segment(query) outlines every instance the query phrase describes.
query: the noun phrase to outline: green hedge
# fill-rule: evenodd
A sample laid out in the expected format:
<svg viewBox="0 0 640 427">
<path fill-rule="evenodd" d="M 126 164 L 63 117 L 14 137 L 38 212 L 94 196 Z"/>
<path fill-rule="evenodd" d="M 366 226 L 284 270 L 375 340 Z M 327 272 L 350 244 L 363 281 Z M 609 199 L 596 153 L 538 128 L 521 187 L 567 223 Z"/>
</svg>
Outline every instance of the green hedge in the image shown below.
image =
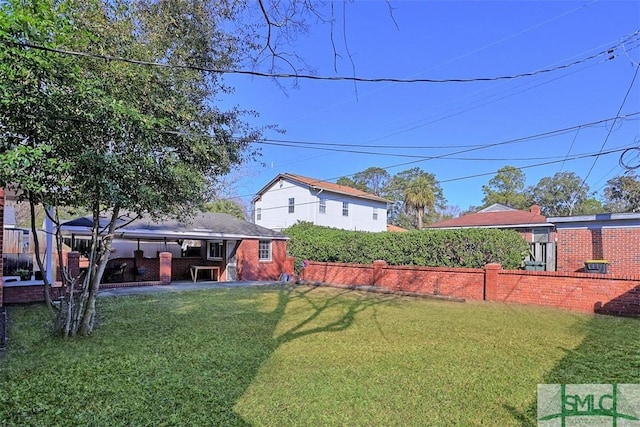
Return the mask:
<svg viewBox="0 0 640 427">
<path fill-rule="evenodd" d="M 523 259 L 528 250 L 528 244 L 519 233 L 509 230 L 486 229 L 428 230 L 399 233 L 373 233 L 343 230 L 316 226 L 309 223 L 300 223 L 283 231 L 290 238 L 288 249 L 289 255 L 295 258 L 297 271 L 303 259 L 321 262 L 333 262 L 369 264 L 376 260 L 383 260 L 392 265 L 408 265 L 442 267 L 456 267 L 479 268 L 490 262 L 500 263 L 506 269 L 515 269 L 520 267 Z"/>
</svg>

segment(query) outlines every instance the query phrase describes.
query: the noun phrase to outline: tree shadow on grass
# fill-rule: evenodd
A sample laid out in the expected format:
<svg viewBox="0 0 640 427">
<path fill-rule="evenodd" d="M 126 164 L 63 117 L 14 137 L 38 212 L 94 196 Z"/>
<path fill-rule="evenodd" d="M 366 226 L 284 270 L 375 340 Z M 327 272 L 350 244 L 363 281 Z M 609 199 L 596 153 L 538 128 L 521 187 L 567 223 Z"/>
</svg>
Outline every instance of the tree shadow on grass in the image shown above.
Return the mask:
<svg viewBox="0 0 640 427">
<path fill-rule="evenodd" d="M 334 290 L 334 295 L 327 298 L 323 298 L 317 302 L 308 296 L 314 289 L 312 286 L 307 288 L 296 288 L 294 298 L 301 300 L 306 304 L 312 308 L 311 313 L 304 319 L 288 329 L 277 337 L 276 342 L 278 346 L 302 337 L 314 334 L 328 332 L 338 332 L 343 331 L 350 327 L 353 323 L 357 314 L 379 304 L 383 301 L 380 297 L 351 290 Z M 340 316 L 319 326 L 308 327 L 322 316 L 326 312 L 337 307 L 341 307 L 343 311 Z M 287 304 L 279 304 L 280 317 L 284 316 L 284 312 Z M 344 296 L 351 293 L 353 296 L 348 304 L 344 303 Z M 289 301 L 291 294 L 284 298 L 280 298 L 280 301 Z M 389 301 L 388 296 L 384 300 Z"/>
<path fill-rule="evenodd" d="M 277 288 L 277 303 L 273 309 L 264 311 L 250 302 L 249 306 L 247 324 L 243 325 L 236 324 L 231 332 L 239 335 L 238 348 L 227 353 L 227 364 L 221 369 L 234 377 L 234 386 L 224 391 L 224 399 L 218 402 L 223 416 L 216 424 L 247 426 L 251 425 L 234 411 L 234 406 L 244 394 L 257 375 L 261 367 L 281 345 L 306 336 L 321 333 L 341 332 L 351 327 L 356 318 L 357 314 L 374 307 L 384 301 L 389 301 L 389 297 L 382 298 L 348 290 L 332 292 L 318 296 L 314 294 L 315 287 L 294 287 L 282 285 Z M 292 304 L 305 314 L 282 332 L 278 331 Z M 295 316 L 301 316 L 299 311 Z"/>
<path fill-rule="evenodd" d="M 542 384 L 640 384 L 640 319 L 596 315 L 575 333 L 585 333 L 585 337 L 580 345 L 574 349 L 563 348 L 564 356 L 556 366 L 544 376 Z M 531 393 L 531 403 L 527 409 L 523 411 L 513 406 L 505 405 L 506 409 L 511 413 L 515 421 L 524 426 L 537 426 L 537 385 L 533 385 Z"/>
<path fill-rule="evenodd" d="M 352 325 L 358 314 L 391 298 L 346 291 L 327 292 L 317 296 L 312 287 L 291 287 L 285 285 L 263 291 L 240 289 L 196 292 L 179 298 L 167 294 L 105 299 L 100 308 L 102 324 L 92 337 L 64 342 L 54 339 L 39 339 L 25 345 L 14 355 L 7 353 L 9 364 L 0 367 L 0 390 L 7 391 L 0 406 L 0 419 L 8 425 L 204 425 L 250 426 L 233 408 L 257 376 L 261 367 L 281 345 L 312 334 L 344 331 Z M 293 324 L 288 312 L 293 305 L 296 311 Z M 27 357 L 28 352 L 36 355 L 37 363 Z M 281 322 L 286 315 L 288 319 L 283 332 Z"/>
</svg>

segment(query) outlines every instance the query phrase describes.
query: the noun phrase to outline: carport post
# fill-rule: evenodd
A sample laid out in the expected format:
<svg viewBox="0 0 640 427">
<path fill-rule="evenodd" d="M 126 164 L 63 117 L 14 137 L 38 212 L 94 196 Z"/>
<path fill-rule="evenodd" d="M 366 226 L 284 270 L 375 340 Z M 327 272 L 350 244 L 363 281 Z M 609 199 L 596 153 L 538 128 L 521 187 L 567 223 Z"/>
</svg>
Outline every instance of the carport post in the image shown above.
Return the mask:
<svg viewBox="0 0 640 427">
<path fill-rule="evenodd" d="M 159 272 L 160 280 L 161 284 L 171 284 L 172 268 L 172 252 L 159 252 Z"/>
</svg>

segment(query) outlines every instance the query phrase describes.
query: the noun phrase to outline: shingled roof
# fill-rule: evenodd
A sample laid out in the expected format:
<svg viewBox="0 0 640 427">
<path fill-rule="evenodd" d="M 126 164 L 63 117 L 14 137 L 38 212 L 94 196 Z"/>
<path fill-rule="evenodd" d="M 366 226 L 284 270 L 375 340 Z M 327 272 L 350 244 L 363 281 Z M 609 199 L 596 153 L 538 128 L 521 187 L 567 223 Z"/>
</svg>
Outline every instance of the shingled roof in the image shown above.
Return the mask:
<svg viewBox="0 0 640 427">
<path fill-rule="evenodd" d="M 239 219 L 227 214 L 206 212 L 202 212 L 192 217 L 182 221 L 171 219 L 160 221 L 154 221 L 149 218 L 139 219 L 129 224 L 124 220 L 119 222 L 120 227 L 116 232 L 118 237 L 131 238 L 161 239 L 165 237 L 169 238 L 198 239 L 230 239 L 253 238 L 288 239 L 282 233 Z M 90 233 L 93 222 L 90 217 L 83 217 L 66 222 L 61 226 L 63 231 L 81 235 Z M 106 226 L 106 220 L 101 220 L 101 226 Z"/>
<path fill-rule="evenodd" d="M 273 179 L 259 191 L 253 201 L 254 202 L 259 199 L 261 195 L 274 185 L 281 179 L 292 181 L 315 189 L 327 191 L 380 202 L 389 203 L 390 201 L 376 195 L 358 189 L 329 182 L 290 173 L 284 173 L 278 175 Z"/>
<path fill-rule="evenodd" d="M 553 225 L 548 223 L 545 216 L 541 215 L 539 206 L 536 205 L 532 206 L 530 211 L 519 210 L 498 204 L 494 204 L 480 211 L 455 218 L 427 225 L 428 228 L 471 228 L 475 227 L 494 228 L 513 228 L 550 227 Z"/>
</svg>

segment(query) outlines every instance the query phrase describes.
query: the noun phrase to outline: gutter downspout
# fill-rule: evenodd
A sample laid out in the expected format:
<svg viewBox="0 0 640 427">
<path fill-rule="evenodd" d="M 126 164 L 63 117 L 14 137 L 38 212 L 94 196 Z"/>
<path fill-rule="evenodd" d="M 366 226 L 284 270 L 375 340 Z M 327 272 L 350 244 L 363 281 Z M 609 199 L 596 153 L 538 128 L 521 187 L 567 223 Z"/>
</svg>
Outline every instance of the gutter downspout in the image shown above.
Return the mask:
<svg viewBox="0 0 640 427">
<path fill-rule="evenodd" d="M 322 188 L 321 187 L 315 196 L 318 198 L 318 206 L 319 206 L 320 200 L 320 195 L 323 191 L 324 189 Z M 318 219 L 319 207 L 315 211 L 315 225 L 318 225 Z"/>
</svg>

